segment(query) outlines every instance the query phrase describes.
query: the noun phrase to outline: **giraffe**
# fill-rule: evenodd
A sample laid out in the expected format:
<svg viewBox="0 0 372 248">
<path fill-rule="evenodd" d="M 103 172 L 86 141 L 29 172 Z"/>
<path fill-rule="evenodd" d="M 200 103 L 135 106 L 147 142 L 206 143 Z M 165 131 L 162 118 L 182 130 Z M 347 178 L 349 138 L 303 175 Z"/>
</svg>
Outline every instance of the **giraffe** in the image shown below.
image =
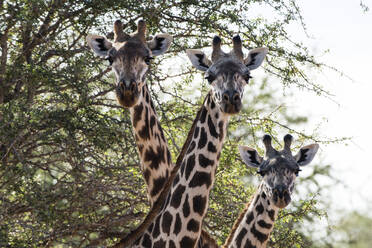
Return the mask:
<svg viewBox="0 0 372 248">
<path fill-rule="evenodd" d="M 258 173 L 262 176 L 262 181 L 259 186 L 250 203 L 248 203 L 235 223 L 230 234 L 223 247 L 236 248 L 244 247 L 251 248 L 265 248 L 279 211 L 290 203 L 296 177 L 301 170 L 300 166 L 308 165 L 313 159 L 319 148 L 319 144 L 313 144 L 302 147 L 295 156 L 292 155 L 290 147 L 293 139 L 291 134 L 284 135 L 284 148 L 280 151 L 275 150 L 271 144 L 272 137 L 266 134 L 263 138 L 263 142 L 265 146 L 265 158 L 261 157 L 255 149 L 245 146 L 239 146 L 241 157 L 247 166 L 258 169 Z"/>
<path fill-rule="evenodd" d="M 138 21 L 137 32 L 131 35 L 123 33 L 123 23 L 118 19 L 114 24 L 114 41 L 110 42 L 105 36 L 91 35 L 87 35 L 87 42 L 90 47 L 98 56 L 106 58 L 110 63 L 114 71 L 117 83 L 116 90 L 116 96 L 120 105 L 125 108 L 129 108 L 134 133 L 141 163 L 141 168 L 147 187 L 147 195 L 151 205 L 156 201 L 173 167 L 171 155 L 159 121 L 147 86 L 145 82 L 145 76 L 149 68 L 150 62 L 153 57 L 163 54 L 169 49 L 173 37 L 168 34 L 161 34 L 157 35 L 150 41 L 146 41 L 146 23 L 142 20 Z"/>
<path fill-rule="evenodd" d="M 185 154 L 160 211 L 155 217 L 153 221 L 135 242 L 133 247 L 183 247 L 192 248 L 205 242 L 199 240 L 202 222 L 208 207 L 209 193 L 213 185 L 216 171 L 227 127 L 229 117 L 239 112 L 242 106 L 241 99 L 243 95 L 243 90 L 250 77 L 250 71 L 257 68 L 262 64 L 267 52 L 267 48 L 258 48 L 251 51 L 244 60 L 241 41 L 239 35 L 233 38 L 234 49 L 230 53 L 226 53 L 221 50 L 221 39 L 216 36 L 213 40 L 212 62 L 210 61 L 202 51 L 191 49 L 186 51 L 194 67 L 206 72 L 206 76 L 212 88 L 207 95 L 201 108 L 198 113 L 188 137 L 189 142 Z M 123 247 L 123 243 L 119 243 L 116 247 Z"/>
</svg>

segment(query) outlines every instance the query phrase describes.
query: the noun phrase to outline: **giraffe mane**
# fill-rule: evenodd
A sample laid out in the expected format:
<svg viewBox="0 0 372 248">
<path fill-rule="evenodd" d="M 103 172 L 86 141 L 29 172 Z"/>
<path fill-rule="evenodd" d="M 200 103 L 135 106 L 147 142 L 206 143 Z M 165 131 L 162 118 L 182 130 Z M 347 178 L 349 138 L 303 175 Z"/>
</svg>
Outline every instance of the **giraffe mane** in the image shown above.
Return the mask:
<svg viewBox="0 0 372 248">
<path fill-rule="evenodd" d="M 231 243 L 234 237 L 234 235 L 246 213 L 247 212 L 250 205 L 253 199 L 256 194 L 254 194 L 251 198 L 251 200 L 247 203 L 245 207 L 242 211 L 239 216 L 236 220 L 232 228 L 228 237 L 225 242 L 225 244 L 221 247 L 223 248 L 227 248 Z"/>
<path fill-rule="evenodd" d="M 161 193 L 141 224 L 137 228 L 133 230 L 112 247 L 116 248 L 123 247 L 128 247 L 140 237 L 151 224 L 155 218 L 160 212 L 173 183 L 174 179 L 176 176 L 180 167 L 187 150 L 191 142 L 193 136 L 194 130 L 199 119 L 206 99 L 210 96 L 211 92 L 209 92 L 205 98 L 201 107 L 198 111 L 196 117 L 193 122 L 192 126 L 189 132 L 186 140 L 177 159 L 176 164 L 173 169 L 169 178 L 165 184 L 163 189 Z M 212 239 L 208 233 L 208 240 Z"/>
</svg>

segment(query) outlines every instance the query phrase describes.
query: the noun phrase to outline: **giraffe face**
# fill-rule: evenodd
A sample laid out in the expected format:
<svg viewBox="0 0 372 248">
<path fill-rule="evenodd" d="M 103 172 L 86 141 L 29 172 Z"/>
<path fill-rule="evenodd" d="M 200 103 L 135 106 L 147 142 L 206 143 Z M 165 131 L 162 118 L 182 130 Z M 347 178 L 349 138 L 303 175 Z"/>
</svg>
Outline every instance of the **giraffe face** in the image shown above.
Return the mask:
<svg viewBox="0 0 372 248">
<path fill-rule="evenodd" d="M 160 34 L 155 36 L 151 41 L 145 41 L 146 26 L 145 22 L 141 20 L 138 24 L 138 28 L 136 33 L 129 35 L 124 33 L 122 24 L 119 20 L 114 23 L 114 31 L 115 39 L 113 43 L 108 40 L 104 36 L 92 35 L 87 35 L 87 43 L 97 55 L 104 58 L 110 62 L 116 77 L 116 94 L 118 101 L 123 107 L 128 108 L 132 107 L 137 104 L 137 103 L 142 96 L 141 92 L 144 84 L 146 72 L 148 71 L 150 62 L 153 57 L 163 54 L 168 50 L 172 41 L 172 37 L 167 34 Z"/>
<path fill-rule="evenodd" d="M 287 158 L 279 154 L 277 155 L 279 156 L 263 161 L 262 165 L 262 169 L 260 168 L 258 172 L 263 178 L 263 189 L 266 194 L 277 207 L 282 208 L 286 207 L 291 201 L 291 195 L 293 191 L 294 187 L 294 183 L 300 169 L 296 162 L 292 158 Z"/>
<path fill-rule="evenodd" d="M 255 149 L 245 146 L 240 146 L 239 148 L 241 157 L 247 166 L 258 169 L 258 173 L 262 176 L 263 184 L 263 189 L 266 194 L 277 207 L 282 208 L 286 207 L 291 202 L 291 195 L 293 192 L 295 180 L 300 170 L 300 166 L 304 166 L 310 163 L 313 159 L 319 147 L 319 144 L 313 144 L 300 148 L 300 151 L 293 157 L 290 148 L 292 140 L 292 136 L 288 134 L 284 138 L 285 147 L 280 151 L 275 150 L 271 145 L 271 138 L 269 135 L 265 135 L 263 139 L 266 150 L 265 157 L 261 157 Z"/>
<path fill-rule="evenodd" d="M 242 99 L 244 91 L 244 87 L 248 82 L 251 70 L 258 68 L 262 63 L 268 51 L 266 48 L 259 48 L 251 50 L 246 58 L 243 58 L 242 43 L 239 36 L 235 36 L 233 39 L 233 49 L 230 53 L 226 53 L 221 50 L 221 40 L 217 35 L 213 40 L 212 47 L 213 45 L 212 61 L 208 59 L 206 55 L 201 50 L 189 49 L 186 52 L 194 67 L 206 73 L 205 77 L 211 85 L 213 89 L 213 96 L 214 100 L 219 106 L 221 111 L 229 115 L 238 113 L 242 107 Z"/>
<path fill-rule="evenodd" d="M 210 66 L 206 73 L 206 77 L 213 89 L 213 95 L 214 100 L 219 106 L 221 111 L 227 114 L 236 114 L 241 110 L 242 106 L 242 99 L 244 91 L 244 86 L 247 85 L 250 75 L 249 71 L 243 63 L 238 60 L 227 57 L 228 58 L 222 58 L 218 61 Z"/>
<path fill-rule="evenodd" d="M 150 49 L 140 41 L 133 39 L 120 44 L 114 44 L 114 47 L 109 50 L 109 55 L 108 59 L 112 65 L 116 78 L 116 95 L 119 103 L 124 107 L 128 108 L 134 106 L 142 95 L 141 92 L 145 79 L 145 75 L 149 68 L 149 63 L 152 58 Z"/>
</svg>

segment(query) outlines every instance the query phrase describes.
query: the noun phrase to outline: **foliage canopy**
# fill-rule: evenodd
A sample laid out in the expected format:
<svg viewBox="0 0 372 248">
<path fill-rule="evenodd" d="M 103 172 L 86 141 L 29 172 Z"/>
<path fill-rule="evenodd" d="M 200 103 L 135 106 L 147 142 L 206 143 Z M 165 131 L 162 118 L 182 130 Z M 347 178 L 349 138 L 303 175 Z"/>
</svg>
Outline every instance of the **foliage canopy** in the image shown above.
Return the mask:
<svg viewBox="0 0 372 248">
<path fill-rule="evenodd" d="M 152 93 L 159 117 L 172 150 L 173 159 L 177 155 L 203 97 L 208 90 L 208 86 L 184 60 L 173 59 L 183 55 L 185 49 L 209 47 L 213 35 L 218 34 L 229 43 L 234 33 L 240 33 L 246 49 L 264 46 L 269 47 L 269 54 L 264 71 L 271 77 L 259 82 L 255 80 L 246 88 L 244 109 L 240 115 L 232 119 L 223 151 L 211 200 L 205 226 L 222 244 L 239 212 L 254 192 L 254 183 L 247 184 L 245 176 L 253 174 L 241 162 L 236 148 L 238 143 L 254 145 L 260 142 L 258 138 L 265 132 L 275 134 L 288 130 L 297 133 L 301 142 L 314 137 L 287 127 L 308 121 L 305 117 L 289 115 L 282 105 L 283 99 L 276 97 L 268 81 L 278 77 L 284 86 L 292 85 L 309 89 L 319 93 L 326 93 L 320 86 L 308 78 L 307 68 L 319 70 L 323 67 L 302 44 L 292 40 L 285 30 L 293 22 L 305 29 L 299 8 L 294 0 L 264 0 L 234 1 L 224 0 L 134 1 L 102 0 L 72 1 L 13 0 L 0 2 L 0 159 L 0 247 L 41 247 L 61 244 L 74 247 L 110 244 L 139 223 L 148 210 L 143 180 L 139 168 L 139 162 L 128 111 L 119 107 L 113 95 L 114 79 L 106 62 L 94 56 L 84 43 L 87 33 L 110 34 L 115 19 L 122 19 L 126 32 L 132 32 L 137 20 L 142 18 L 147 21 L 150 36 L 164 31 L 174 36 L 174 43 L 169 54 L 154 61 L 147 82 Z M 316 207 L 317 200 L 306 191 L 290 209 L 283 211 L 272 236 L 273 247 L 309 247 L 311 240 L 300 228 L 302 221 L 324 214 Z M 270 20 L 251 12 L 258 8 L 264 8 L 274 14 Z M 315 174 L 307 182 L 312 185 Z"/>
</svg>

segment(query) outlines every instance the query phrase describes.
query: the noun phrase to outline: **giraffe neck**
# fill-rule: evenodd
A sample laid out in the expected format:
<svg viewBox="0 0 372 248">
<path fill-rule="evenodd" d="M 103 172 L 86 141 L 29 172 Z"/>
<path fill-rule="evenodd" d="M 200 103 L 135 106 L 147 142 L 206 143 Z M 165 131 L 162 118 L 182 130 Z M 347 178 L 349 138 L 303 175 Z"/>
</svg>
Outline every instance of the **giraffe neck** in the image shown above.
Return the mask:
<svg viewBox="0 0 372 248">
<path fill-rule="evenodd" d="M 151 205 L 155 202 L 168 178 L 173 167 L 168 145 L 159 121 L 151 98 L 146 84 L 143 85 L 142 92 L 142 96 L 134 107 L 130 108 L 131 119 L 141 162 L 141 169 L 147 185 L 147 192 Z"/>
<path fill-rule="evenodd" d="M 208 94 L 200 112 L 200 116 L 196 123 L 192 139 L 180 167 L 174 180 L 170 191 L 161 211 L 147 230 L 135 244 L 136 247 L 195 247 L 200 236 L 202 221 L 208 207 L 209 193 L 213 185 L 216 171 L 226 131 L 228 116 L 222 113 L 217 106 L 210 95 Z"/>
<path fill-rule="evenodd" d="M 243 211 L 235 224 L 229 237 L 224 247 L 235 248 L 248 247 L 265 248 L 268 240 L 269 240 L 269 236 L 273 229 L 274 223 L 276 219 L 279 210 L 264 192 L 263 189 L 264 185 L 261 183 L 251 202 L 247 204 L 246 208 Z"/>
</svg>

